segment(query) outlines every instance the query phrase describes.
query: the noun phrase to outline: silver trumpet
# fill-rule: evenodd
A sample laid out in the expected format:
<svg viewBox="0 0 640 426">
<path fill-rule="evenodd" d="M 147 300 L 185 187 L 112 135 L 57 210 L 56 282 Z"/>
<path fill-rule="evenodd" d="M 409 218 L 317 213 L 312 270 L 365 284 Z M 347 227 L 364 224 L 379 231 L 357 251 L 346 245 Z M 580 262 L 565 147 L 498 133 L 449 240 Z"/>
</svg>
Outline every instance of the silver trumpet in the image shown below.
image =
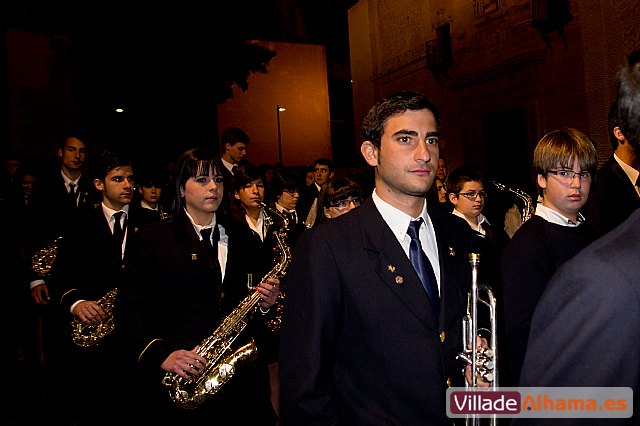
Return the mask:
<svg viewBox="0 0 640 426">
<path fill-rule="evenodd" d="M 467 311 L 463 320 L 462 341 L 464 351 L 458 354 L 458 358 L 463 360 L 472 368 L 471 383 L 466 382 L 467 391 L 482 390 L 496 390 L 498 386 L 498 352 L 496 306 L 496 299 L 490 287 L 478 283 L 478 268 L 480 261 L 480 253 L 469 253 L 469 259 L 472 269 L 472 287 L 468 296 Z M 478 303 L 487 307 L 489 314 L 489 329 L 478 327 Z M 466 420 L 466 425 L 480 425 L 480 419 L 476 416 L 469 416 Z M 488 347 L 482 347 L 475 342 L 478 336 L 487 338 L 490 343 Z M 478 383 L 478 377 L 490 384 L 489 388 L 479 388 Z M 498 419 L 494 416 L 489 419 L 489 424 L 496 425 Z M 486 337 L 487 331 L 491 335 Z"/>
</svg>

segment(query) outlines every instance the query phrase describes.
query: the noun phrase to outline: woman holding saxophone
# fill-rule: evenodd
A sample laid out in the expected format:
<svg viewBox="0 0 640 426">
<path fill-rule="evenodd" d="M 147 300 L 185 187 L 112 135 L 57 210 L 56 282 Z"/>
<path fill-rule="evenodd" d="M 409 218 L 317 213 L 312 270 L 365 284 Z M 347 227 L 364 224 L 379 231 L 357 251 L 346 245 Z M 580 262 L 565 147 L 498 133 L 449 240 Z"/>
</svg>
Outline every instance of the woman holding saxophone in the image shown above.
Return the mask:
<svg viewBox="0 0 640 426">
<path fill-rule="evenodd" d="M 228 220 L 218 213 L 224 192 L 219 163 L 205 150 L 193 149 L 185 152 L 178 161 L 176 169 L 175 195 L 172 221 L 150 225 L 139 232 L 133 242 L 130 262 L 127 266 L 126 282 L 117 298 L 115 315 L 116 327 L 129 351 L 128 356 L 138 378 L 136 390 L 140 401 L 139 418 L 150 424 L 154 420 L 162 424 L 197 421 L 220 424 L 244 421 L 275 424 L 275 416 L 269 400 L 268 387 L 262 386 L 250 357 L 237 361 L 220 363 L 220 369 L 202 348 L 232 346 L 236 339 L 244 344 L 252 327 L 242 328 L 244 324 L 265 321 L 260 313 L 245 316 L 234 322 L 232 329 L 220 328 L 236 310 L 229 314 L 230 294 L 226 291 L 230 281 L 250 259 L 242 258 Z M 260 282 L 260 276 L 253 281 L 256 287 L 250 291 L 255 310 L 269 311 L 279 293 L 279 279 L 272 277 Z M 208 376 L 221 371 L 232 377 L 216 392 L 201 399 L 178 403 L 176 396 L 190 397 L 191 385 L 204 379 L 209 388 Z"/>
</svg>

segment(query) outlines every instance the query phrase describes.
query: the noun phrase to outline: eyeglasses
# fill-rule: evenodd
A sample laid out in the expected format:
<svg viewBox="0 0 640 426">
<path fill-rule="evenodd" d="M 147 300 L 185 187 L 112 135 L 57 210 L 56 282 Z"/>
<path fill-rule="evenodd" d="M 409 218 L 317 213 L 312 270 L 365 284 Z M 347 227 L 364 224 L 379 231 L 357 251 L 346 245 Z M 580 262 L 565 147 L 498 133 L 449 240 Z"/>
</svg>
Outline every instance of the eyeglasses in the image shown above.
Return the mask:
<svg viewBox="0 0 640 426">
<path fill-rule="evenodd" d="M 337 208 L 335 209 L 342 210 L 346 209 L 349 207 L 352 202 L 355 207 L 361 206 L 360 205 L 362 201 L 359 197 L 353 197 L 355 198 L 350 198 L 338 201 L 338 202 L 330 204 L 330 207 Z"/>
<path fill-rule="evenodd" d="M 293 196 L 295 194 L 299 194 L 299 191 L 297 190 L 291 190 L 285 189 L 284 188 L 283 193 L 287 193 L 289 195 Z"/>
<path fill-rule="evenodd" d="M 483 199 L 487 198 L 488 194 L 484 191 L 471 191 L 463 193 L 458 193 L 458 195 L 460 195 L 466 198 L 471 201 L 475 201 L 475 199 L 479 196 Z"/>
<path fill-rule="evenodd" d="M 559 180 L 568 183 L 572 182 L 577 175 L 579 177 L 580 181 L 589 182 L 592 180 L 592 176 L 591 172 L 587 171 L 576 172 L 571 170 L 566 170 L 563 169 L 559 170 L 548 170 L 547 173 L 553 174 L 557 176 Z"/>
</svg>

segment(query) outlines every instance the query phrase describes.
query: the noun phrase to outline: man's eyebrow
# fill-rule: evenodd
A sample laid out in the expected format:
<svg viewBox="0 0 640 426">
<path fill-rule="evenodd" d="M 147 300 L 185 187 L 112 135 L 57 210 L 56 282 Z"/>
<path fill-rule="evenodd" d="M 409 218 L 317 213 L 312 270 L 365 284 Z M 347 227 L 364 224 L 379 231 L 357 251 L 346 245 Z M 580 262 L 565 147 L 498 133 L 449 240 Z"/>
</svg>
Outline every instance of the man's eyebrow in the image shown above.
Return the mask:
<svg viewBox="0 0 640 426">
<path fill-rule="evenodd" d="M 392 135 L 392 137 L 403 136 L 401 135 L 412 136 L 418 136 L 418 132 L 412 130 L 402 129 L 397 131 Z"/>
<path fill-rule="evenodd" d="M 412 130 L 402 129 L 394 133 L 392 136 L 393 137 L 404 135 L 411 136 L 418 136 L 418 132 Z M 427 132 L 426 136 L 427 138 L 432 137 L 439 137 L 440 135 L 440 131 L 429 131 L 431 132 Z"/>
</svg>

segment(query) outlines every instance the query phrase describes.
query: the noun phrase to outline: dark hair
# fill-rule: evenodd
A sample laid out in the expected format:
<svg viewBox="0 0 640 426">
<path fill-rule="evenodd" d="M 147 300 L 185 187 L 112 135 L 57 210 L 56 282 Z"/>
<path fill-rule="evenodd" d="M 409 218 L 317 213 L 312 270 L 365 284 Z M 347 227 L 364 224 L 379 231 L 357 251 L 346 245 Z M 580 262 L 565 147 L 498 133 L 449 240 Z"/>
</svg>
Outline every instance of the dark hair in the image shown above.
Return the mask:
<svg viewBox="0 0 640 426">
<path fill-rule="evenodd" d="M 324 214 L 324 208 L 328 208 L 337 203 L 350 197 L 356 197 L 362 199 L 362 191 L 360 186 L 354 181 L 348 178 L 336 178 L 323 185 L 323 186 L 318 196 L 317 211 L 314 226 L 327 220 Z"/>
<path fill-rule="evenodd" d="M 417 92 L 407 91 L 402 91 L 390 95 L 378 101 L 369 111 L 363 122 L 362 129 L 362 139 L 365 141 L 370 141 L 376 148 L 380 149 L 381 140 L 385 126 L 389 118 L 397 114 L 400 114 L 408 110 L 415 111 L 426 109 L 432 112 L 435 118 L 438 132 L 441 126 L 440 115 L 436 106 L 424 95 Z"/>
<path fill-rule="evenodd" d="M 84 133 L 78 130 L 77 130 L 66 133 L 58 138 L 57 144 L 59 149 L 63 149 L 66 147 L 68 139 L 76 139 L 80 141 L 84 144 L 87 149 L 89 148 L 89 143 L 88 139 Z"/>
<path fill-rule="evenodd" d="M 120 151 L 110 150 L 105 150 L 100 156 L 94 168 L 94 177 L 104 182 L 107 175 L 113 170 L 119 168 L 128 166 L 133 167 L 132 159 L 126 154 Z"/>
<path fill-rule="evenodd" d="M 619 141 L 614 133 L 614 128 L 619 127 L 618 116 L 618 103 L 617 98 L 610 107 L 608 114 L 608 129 L 610 140 L 610 144 L 614 153 L 618 147 Z"/>
<path fill-rule="evenodd" d="M 302 179 L 298 176 L 290 172 L 283 171 L 280 175 L 276 176 L 272 182 L 270 189 L 275 202 L 277 199 L 285 190 L 294 191 L 294 190 L 300 192 L 304 184 Z"/>
<path fill-rule="evenodd" d="M 626 140 L 636 152 L 640 153 L 640 49 L 632 52 L 628 57 L 627 64 L 619 71 L 617 79 L 618 119 L 619 125 Z"/>
<path fill-rule="evenodd" d="M 323 157 L 317 159 L 313 162 L 311 167 L 312 171 L 315 171 L 315 166 L 319 165 L 323 165 L 328 167 L 330 172 L 334 171 L 334 163 L 330 159 Z"/>
<path fill-rule="evenodd" d="M 470 165 L 461 165 L 450 173 L 449 174 L 446 181 L 447 195 L 451 193 L 458 194 L 467 182 L 474 182 L 478 181 L 484 183 L 484 179 L 479 171 Z"/>
<path fill-rule="evenodd" d="M 247 145 L 250 143 L 250 139 L 248 135 L 240 128 L 233 127 L 225 130 L 221 135 L 221 144 L 223 151 L 227 143 L 232 146 L 238 143 L 243 143 Z"/>
<path fill-rule="evenodd" d="M 246 185 L 256 180 L 262 180 L 263 184 L 265 184 L 265 191 L 264 200 L 268 199 L 266 183 L 263 173 L 258 166 L 251 164 L 246 164 L 238 167 L 233 176 L 230 195 L 232 195 L 239 191 Z M 245 209 L 238 200 L 234 196 L 231 200 L 230 206 L 231 216 L 238 221 L 242 221 L 245 215 Z"/>
<path fill-rule="evenodd" d="M 186 183 L 190 178 L 203 175 L 207 175 L 211 172 L 215 175 L 220 176 L 221 167 L 218 158 L 214 157 L 210 151 L 202 148 L 194 148 L 186 151 L 178 158 L 175 169 L 176 173 L 174 200 L 172 207 L 174 218 L 178 216 L 184 207 L 184 198 L 183 194 Z"/>
</svg>

